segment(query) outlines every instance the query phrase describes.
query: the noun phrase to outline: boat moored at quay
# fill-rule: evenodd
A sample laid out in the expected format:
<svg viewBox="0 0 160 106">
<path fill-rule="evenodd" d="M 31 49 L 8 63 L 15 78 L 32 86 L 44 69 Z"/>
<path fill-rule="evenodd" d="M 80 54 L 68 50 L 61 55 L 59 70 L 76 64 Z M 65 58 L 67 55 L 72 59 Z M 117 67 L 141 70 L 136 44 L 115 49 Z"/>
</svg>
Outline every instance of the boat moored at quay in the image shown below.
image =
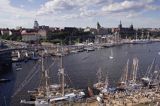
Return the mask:
<svg viewBox="0 0 160 106">
<path fill-rule="evenodd" d="M 159 89 L 158 85 L 159 73 L 159 69 L 155 70 L 156 69 L 152 68 L 148 71 L 150 76 L 145 76 L 145 75 L 138 78 L 139 70 L 138 66 L 140 66 L 139 62 L 139 58 L 135 57 L 137 58 L 133 58 L 132 64 L 131 67 L 133 68 L 129 68 L 130 66 L 131 61 L 128 60 L 122 72 L 120 80 L 117 82 L 117 86 L 112 86 L 109 84 L 113 82 L 110 81 L 110 73 L 106 72 L 106 74 L 103 68 L 99 68 L 103 73 L 99 76 L 104 75 L 104 79 L 102 80 L 98 80 L 98 83 L 87 89 L 89 96 L 85 98 L 86 94 L 87 93 L 83 91 L 85 90 L 71 88 L 67 88 L 67 83 L 63 83 L 64 89 L 64 94 L 62 97 L 62 85 L 61 81 L 63 80 L 62 76 L 63 72 L 63 66 L 59 67 L 60 83 L 58 84 L 54 84 L 48 83 L 48 87 L 45 87 L 46 83 L 44 83 L 39 87 L 33 91 L 28 91 L 29 94 L 32 100 L 31 101 L 23 100 L 22 98 L 21 103 L 24 104 L 33 104 L 39 106 L 44 105 L 48 106 L 49 105 L 55 105 L 57 106 L 61 104 L 62 105 L 74 104 L 73 106 L 85 104 L 91 105 L 99 106 L 97 105 L 101 104 L 108 106 L 111 106 L 113 103 L 115 106 L 119 104 L 123 105 L 127 104 L 127 106 L 131 104 L 134 105 L 149 103 L 153 102 L 155 103 L 159 101 Z M 108 60 L 112 62 L 116 61 L 117 57 L 116 53 L 113 51 L 114 52 L 114 59 L 112 59 Z M 46 76 L 46 78 L 41 78 L 46 82 L 45 80 L 51 77 L 47 73 L 41 76 Z M 39 58 L 42 66 L 42 58 L 44 63 L 45 63 L 45 56 L 43 56 Z M 149 80 L 146 86 L 143 82 L 143 78 L 149 79 Z M 108 54 L 110 55 L 110 50 L 115 49 L 111 47 Z M 61 59 L 61 56 L 66 56 L 64 55 L 59 55 L 58 58 Z M 96 90 L 100 93 L 95 94 L 95 90 Z M 42 71 L 42 67 L 41 69 L 41 73 L 43 73 L 46 71 Z M 48 72 L 47 66 L 45 69 Z M 90 54 L 88 53 L 83 53 L 88 55 Z M 136 99 L 142 100 L 140 102 Z M 157 98 L 153 100 L 154 99 L 152 97 Z M 138 45 L 134 45 L 132 46 L 136 46 Z M 99 79 L 101 78 L 96 77 Z M 154 65 L 151 66 L 154 67 Z M 89 57 L 84 57 L 87 58 Z M 83 57 L 82 60 L 83 62 Z M 151 63 L 154 64 L 156 63 Z"/>
</svg>

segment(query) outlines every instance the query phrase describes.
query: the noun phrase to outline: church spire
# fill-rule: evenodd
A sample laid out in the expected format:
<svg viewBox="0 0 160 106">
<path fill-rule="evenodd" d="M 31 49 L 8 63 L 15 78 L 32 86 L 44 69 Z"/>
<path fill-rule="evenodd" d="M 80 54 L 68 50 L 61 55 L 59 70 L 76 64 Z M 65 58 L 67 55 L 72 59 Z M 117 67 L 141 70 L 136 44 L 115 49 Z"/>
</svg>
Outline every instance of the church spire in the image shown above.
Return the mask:
<svg viewBox="0 0 160 106">
<path fill-rule="evenodd" d="M 133 24 L 131 24 L 130 26 L 131 27 L 129 28 L 133 30 L 134 26 L 133 28 Z"/>
<path fill-rule="evenodd" d="M 98 21 L 97 23 L 97 29 L 100 29 L 101 27 L 100 23 Z"/>
<path fill-rule="evenodd" d="M 120 28 L 121 30 L 122 26 L 121 20 L 120 19 L 119 29 Z"/>
</svg>

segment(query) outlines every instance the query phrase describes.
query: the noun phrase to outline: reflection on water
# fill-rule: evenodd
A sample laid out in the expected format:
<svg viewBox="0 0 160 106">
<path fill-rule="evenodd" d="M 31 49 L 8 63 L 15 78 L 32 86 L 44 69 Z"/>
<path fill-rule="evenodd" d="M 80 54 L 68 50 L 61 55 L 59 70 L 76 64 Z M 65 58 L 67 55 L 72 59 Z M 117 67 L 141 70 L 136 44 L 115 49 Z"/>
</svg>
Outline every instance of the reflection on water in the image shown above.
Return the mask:
<svg viewBox="0 0 160 106">
<path fill-rule="evenodd" d="M 15 76 L 13 72 L 9 72 L 11 73 L 6 73 L 0 76 L 0 78 L 8 79 L 11 80 L 5 83 L 0 83 L 0 103 L 1 105 L 0 106 L 2 105 L 3 106 L 7 106 L 11 103 L 8 101 L 12 101 L 11 100 L 10 96 L 13 91 L 13 89 L 15 81 Z"/>
<path fill-rule="evenodd" d="M 138 76 L 142 76 L 145 72 L 150 64 L 151 64 L 152 60 L 156 57 L 156 64 L 160 64 L 160 57 L 158 53 L 160 49 L 159 43 L 150 43 L 152 44 L 138 45 L 126 45 L 98 50 L 91 52 L 84 52 L 76 54 L 69 55 L 65 57 L 64 56 L 64 61 L 65 73 L 69 75 L 69 79 L 71 79 L 70 84 L 72 86 L 76 88 L 84 88 L 90 84 L 92 84 L 96 82 L 97 81 L 96 77 L 96 73 L 99 68 L 101 68 L 105 76 L 108 71 L 109 77 L 109 82 L 110 86 L 115 86 L 121 75 L 124 67 L 128 59 L 130 59 L 130 65 L 129 70 L 131 70 L 132 60 L 136 56 L 139 60 L 139 67 L 138 72 L 139 70 Z M 30 81 L 30 83 L 25 86 L 17 95 L 12 98 L 10 98 L 11 96 L 21 84 L 25 79 L 27 75 L 31 72 L 32 68 L 38 62 L 32 61 L 30 61 L 26 63 L 22 63 L 22 68 L 24 68 L 20 71 L 16 71 L 15 68 L 15 64 L 13 64 L 13 72 L 6 75 L 5 76 L 12 79 L 12 81 L 8 83 L 4 84 L 0 84 L 0 102 L 4 104 L 4 98 L 5 96 L 8 104 L 11 99 L 12 106 L 17 106 L 21 99 L 27 98 L 27 92 L 28 90 L 32 90 L 38 86 L 39 86 L 39 83 L 40 73 L 36 73 L 35 77 Z M 57 71 L 59 66 L 58 59 L 47 58 L 45 59 L 46 67 L 48 67 L 55 59 L 54 63 L 55 62 L 54 66 L 50 69 L 50 82 L 53 83 L 57 83 L 58 81 Z M 113 59 L 109 59 L 111 48 L 113 52 Z M 36 70 L 40 70 L 40 68 L 36 68 Z"/>
</svg>

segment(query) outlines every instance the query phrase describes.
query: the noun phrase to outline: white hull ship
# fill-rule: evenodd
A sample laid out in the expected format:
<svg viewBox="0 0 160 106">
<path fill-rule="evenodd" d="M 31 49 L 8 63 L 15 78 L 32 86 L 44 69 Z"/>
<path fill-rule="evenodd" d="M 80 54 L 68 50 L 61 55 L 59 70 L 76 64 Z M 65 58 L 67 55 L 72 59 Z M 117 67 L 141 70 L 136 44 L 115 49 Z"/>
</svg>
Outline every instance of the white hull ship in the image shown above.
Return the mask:
<svg viewBox="0 0 160 106">
<path fill-rule="evenodd" d="M 134 40 L 131 40 L 130 43 L 137 44 L 144 44 L 152 42 L 151 41 L 147 39 L 138 39 Z"/>
</svg>

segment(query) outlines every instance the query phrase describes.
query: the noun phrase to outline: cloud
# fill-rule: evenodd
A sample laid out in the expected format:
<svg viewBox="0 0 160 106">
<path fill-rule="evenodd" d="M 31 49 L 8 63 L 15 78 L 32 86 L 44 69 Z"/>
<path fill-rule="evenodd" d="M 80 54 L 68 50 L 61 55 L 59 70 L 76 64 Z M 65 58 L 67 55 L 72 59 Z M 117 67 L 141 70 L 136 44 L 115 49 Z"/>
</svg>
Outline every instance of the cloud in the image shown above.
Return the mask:
<svg viewBox="0 0 160 106">
<path fill-rule="evenodd" d="M 33 2 L 35 0 L 26 0 L 29 2 Z"/>
<path fill-rule="evenodd" d="M 130 13 L 126 14 L 126 18 L 134 18 L 141 15 L 143 13 L 139 12 L 128 12 Z"/>
<path fill-rule="evenodd" d="M 18 7 L 20 8 L 12 6 L 10 0 L 1 0 L 0 5 L 0 12 L 1 10 L 0 14 L 0 18 L 1 22 L 5 23 L 6 25 L 4 26 L 11 27 L 15 27 L 15 26 L 27 24 L 27 22 L 35 17 L 36 12 L 34 11 L 28 11 L 23 9 L 25 8 Z"/>
<path fill-rule="evenodd" d="M 96 5 L 98 6 L 103 4 L 109 1 L 106 0 L 51 0 L 42 5 L 40 9 L 37 11 L 37 15 L 41 15 L 52 14 L 59 12 L 59 11 L 64 12 L 64 11 L 67 12 L 72 12 L 74 11 L 79 12 L 80 7 L 81 8 L 88 7 L 86 8 L 95 7 L 96 9 Z"/>
<path fill-rule="evenodd" d="M 24 8 L 24 5 L 20 5 L 21 8 Z"/>
<path fill-rule="evenodd" d="M 21 26 L 32 26 L 35 18 L 39 20 L 40 24 L 49 25 L 60 25 L 59 22 L 62 25 L 67 25 L 68 22 L 68 26 L 73 23 L 76 25 L 80 25 L 79 24 L 83 25 L 87 24 L 88 21 L 85 20 L 90 20 L 90 18 L 94 24 L 95 21 L 102 20 L 106 20 L 110 19 L 109 22 L 111 22 L 111 20 L 116 20 L 125 19 L 134 18 L 134 20 L 139 18 L 139 16 L 145 18 L 144 13 L 148 13 L 151 11 L 156 11 L 160 9 L 160 5 L 156 4 L 158 0 L 120 0 L 122 1 L 116 0 L 48 0 L 44 3 L 43 3 L 39 9 L 35 10 L 30 9 L 30 11 L 26 10 L 25 9 L 26 4 L 22 5 L 19 5 L 19 7 L 13 7 L 10 1 L 12 0 L 1 0 L 0 5 L 0 26 L 8 26 L 15 27 L 20 25 Z M 156 18 L 153 16 L 147 16 L 149 17 Z M 32 0 L 28 0 L 28 1 L 32 2 L 34 1 Z"/>
<path fill-rule="evenodd" d="M 127 18 L 129 18 L 138 17 L 138 16 L 143 14 L 145 10 L 146 11 L 151 11 L 160 10 L 160 7 L 159 6 L 154 4 L 156 0 L 125 0 L 121 2 L 112 2 L 111 4 L 103 6 L 101 9 L 104 13 L 109 14 L 109 13 L 120 14 L 120 13 L 126 17 Z"/>
<path fill-rule="evenodd" d="M 124 17 L 134 17 L 139 15 L 139 11 L 148 10 L 156 10 L 160 7 L 152 4 L 157 0 L 125 0 L 121 2 L 114 2 L 114 0 L 51 0 L 49 1 L 48 1 L 44 4 L 41 7 L 37 12 L 38 17 L 39 16 L 48 15 L 57 15 L 68 18 L 72 18 L 87 17 L 91 17 L 104 15 L 113 14 L 119 14 L 119 12 L 125 13 L 124 12 L 129 13 Z"/>
<path fill-rule="evenodd" d="M 122 12 L 127 11 L 133 10 L 131 11 L 137 11 L 147 9 L 149 10 L 158 9 L 154 7 L 156 6 L 152 6 L 154 5 L 150 3 L 152 3 L 156 0 L 126 0 L 122 2 L 116 2 L 102 7 L 102 11 L 109 12 L 119 12 L 124 11 Z"/>
<path fill-rule="evenodd" d="M 41 7 L 37 13 L 37 15 L 41 15 L 54 13 L 58 11 L 62 11 L 68 9 L 66 10 L 70 10 L 74 8 L 74 6 L 72 2 L 66 2 L 66 0 L 52 0 L 45 3 L 45 4 L 41 6 Z"/>
</svg>

